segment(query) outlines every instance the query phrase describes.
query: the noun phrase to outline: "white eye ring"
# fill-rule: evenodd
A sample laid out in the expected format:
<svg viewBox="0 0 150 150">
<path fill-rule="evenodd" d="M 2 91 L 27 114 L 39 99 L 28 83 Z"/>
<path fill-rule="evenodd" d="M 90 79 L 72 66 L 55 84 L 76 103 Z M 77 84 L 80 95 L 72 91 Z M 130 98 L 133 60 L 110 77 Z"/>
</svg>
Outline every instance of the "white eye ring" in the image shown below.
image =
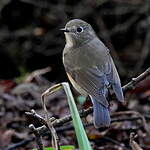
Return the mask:
<svg viewBox="0 0 150 150">
<path fill-rule="evenodd" d="M 83 27 L 77 27 L 76 32 L 79 33 L 83 32 Z"/>
</svg>

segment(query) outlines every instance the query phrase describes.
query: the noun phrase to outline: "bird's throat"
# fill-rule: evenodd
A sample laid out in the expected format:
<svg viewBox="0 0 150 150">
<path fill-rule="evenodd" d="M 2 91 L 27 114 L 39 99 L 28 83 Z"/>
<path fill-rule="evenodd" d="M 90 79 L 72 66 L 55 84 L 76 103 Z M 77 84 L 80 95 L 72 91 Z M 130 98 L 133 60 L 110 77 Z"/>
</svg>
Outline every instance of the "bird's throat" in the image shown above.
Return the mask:
<svg viewBox="0 0 150 150">
<path fill-rule="evenodd" d="M 66 43 L 66 47 L 70 48 L 74 46 L 75 45 L 75 41 L 70 34 L 66 33 L 65 32 Z"/>
</svg>

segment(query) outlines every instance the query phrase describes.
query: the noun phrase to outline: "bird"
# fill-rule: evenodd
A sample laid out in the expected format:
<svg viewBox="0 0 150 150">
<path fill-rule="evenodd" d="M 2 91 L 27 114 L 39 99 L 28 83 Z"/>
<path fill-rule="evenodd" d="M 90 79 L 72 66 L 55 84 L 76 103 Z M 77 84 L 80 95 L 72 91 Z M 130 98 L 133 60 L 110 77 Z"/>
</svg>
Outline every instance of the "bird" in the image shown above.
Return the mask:
<svg viewBox="0 0 150 150">
<path fill-rule="evenodd" d="M 67 75 L 70 81 L 73 86 L 81 95 L 86 96 L 90 96 L 93 106 L 93 121 L 95 128 L 108 127 L 110 126 L 111 122 L 109 107 L 109 104 L 107 99 L 108 95 L 108 88 L 111 86 L 119 102 L 124 102 L 124 97 L 123 92 L 121 86 L 121 82 L 116 68 L 112 58 L 110 54 L 109 50 L 98 37 L 90 24 L 80 19 L 73 19 L 68 21 L 64 28 L 59 29 L 64 32 L 66 41 L 62 56 L 64 67 Z"/>
</svg>

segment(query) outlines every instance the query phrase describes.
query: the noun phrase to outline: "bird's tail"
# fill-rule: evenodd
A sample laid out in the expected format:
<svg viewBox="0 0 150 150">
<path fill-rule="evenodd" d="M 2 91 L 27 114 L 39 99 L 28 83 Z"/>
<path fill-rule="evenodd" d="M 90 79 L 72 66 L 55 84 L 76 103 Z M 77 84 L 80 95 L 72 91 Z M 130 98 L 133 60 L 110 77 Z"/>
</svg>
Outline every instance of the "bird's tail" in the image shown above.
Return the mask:
<svg viewBox="0 0 150 150">
<path fill-rule="evenodd" d="M 97 128 L 103 127 L 107 127 L 111 125 L 110 124 L 111 120 L 110 115 L 108 108 L 109 107 L 106 107 L 99 103 L 97 100 L 93 99 L 92 98 L 93 108 L 93 118 L 94 126 Z"/>
</svg>

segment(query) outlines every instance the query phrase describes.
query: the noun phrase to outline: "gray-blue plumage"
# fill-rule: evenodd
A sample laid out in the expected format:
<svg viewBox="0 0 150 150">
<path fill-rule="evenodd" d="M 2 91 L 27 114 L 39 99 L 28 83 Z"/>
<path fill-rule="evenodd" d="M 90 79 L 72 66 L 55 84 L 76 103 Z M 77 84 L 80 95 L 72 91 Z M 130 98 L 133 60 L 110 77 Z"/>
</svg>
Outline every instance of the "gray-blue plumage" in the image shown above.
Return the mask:
<svg viewBox="0 0 150 150">
<path fill-rule="evenodd" d="M 91 97 L 93 105 L 94 111 L 93 115 L 94 117 L 94 123 L 96 127 L 109 126 L 110 124 L 110 116 L 108 108 L 109 105 L 107 99 L 107 89 L 109 85 L 111 85 L 119 101 L 123 102 L 124 98 L 119 77 L 118 73 L 109 52 L 108 48 L 99 40 L 91 26 L 87 23 L 79 19 L 75 19 L 67 23 L 66 27 L 67 31 L 65 34 L 66 40 L 66 45 L 63 52 L 63 62 L 68 76 L 72 84 L 77 91 L 83 95 L 87 96 L 88 95 Z M 79 33 L 75 30 L 79 27 L 82 27 L 83 31 Z"/>
<path fill-rule="evenodd" d="M 109 126 L 111 121 L 110 114 L 108 108 L 109 107 L 106 107 L 98 102 L 97 100 L 93 99 L 92 98 L 93 108 L 93 117 L 94 115 L 93 119 L 94 125 L 96 128 L 103 127 L 107 127 Z"/>
</svg>

